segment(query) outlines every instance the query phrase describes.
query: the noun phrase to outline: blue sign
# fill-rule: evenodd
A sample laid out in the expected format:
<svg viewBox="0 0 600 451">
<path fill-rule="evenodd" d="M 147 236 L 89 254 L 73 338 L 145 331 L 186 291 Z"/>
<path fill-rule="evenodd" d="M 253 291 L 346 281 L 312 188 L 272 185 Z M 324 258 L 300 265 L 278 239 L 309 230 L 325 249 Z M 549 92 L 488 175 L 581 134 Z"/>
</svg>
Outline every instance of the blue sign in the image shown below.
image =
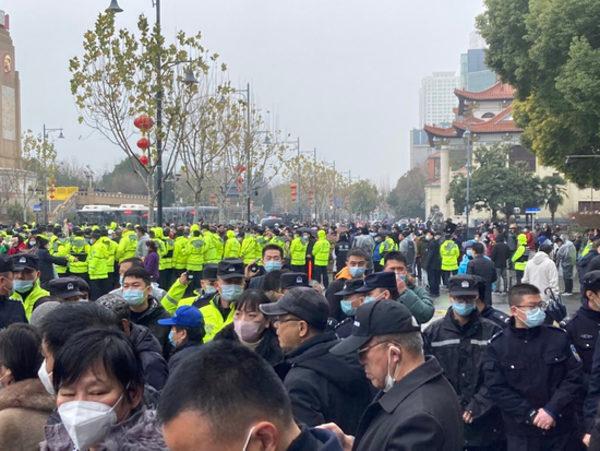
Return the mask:
<svg viewBox="0 0 600 451">
<path fill-rule="evenodd" d="M 33 212 L 41 212 L 42 210 L 42 204 L 40 203 L 36 203 L 38 204 L 34 204 L 32 208 Z"/>
<path fill-rule="evenodd" d="M 526 214 L 535 214 L 540 212 L 542 210 L 539 208 L 527 208 L 525 211 Z"/>
</svg>

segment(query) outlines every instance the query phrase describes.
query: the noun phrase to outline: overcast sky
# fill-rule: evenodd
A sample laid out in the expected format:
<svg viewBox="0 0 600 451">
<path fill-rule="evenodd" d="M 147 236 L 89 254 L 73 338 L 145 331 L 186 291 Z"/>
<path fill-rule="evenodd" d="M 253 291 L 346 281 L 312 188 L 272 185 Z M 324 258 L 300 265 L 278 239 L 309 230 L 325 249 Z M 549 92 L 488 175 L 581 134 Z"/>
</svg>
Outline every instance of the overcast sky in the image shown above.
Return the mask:
<svg viewBox="0 0 600 451">
<path fill-rule="evenodd" d="M 241 86 L 250 81 L 260 108 L 272 111 L 280 128 L 294 137 L 300 136 L 304 151 L 316 147 L 320 159 L 336 162 L 338 168 L 380 183 L 385 179 L 392 183 L 408 169 L 409 130 L 418 125 L 419 106 L 418 93 L 421 79 L 435 71 L 459 71 L 459 54 L 467 49 L 469 34 L 474 28 L 474 17 L 483 10 L 481 0 L 162 0 L 163 33 L 170 39 L 179 28 L 191 34 L 201 30 L 208 48 L 219 53 L 229 67 L 231 80 Z M 81 54 L 82 33 L 93 26 L 96 15 L 108 5 L 109 0 L 0 0 L 0 8 L 10 14 L 11 33 L 16 49 L 16 68 L 21 76 L 22 129 L 41 130 L 43 122 L 48 127 L 64 127 L 67 139 L 56 142 L 60 158 L 75 158 L 81 163 L 89 164 L 100 172 L 112 166 L 124 154 L 90 129 L 77 124 L 77 114 L 69 89 L 68 58 Z M 153 16 L 152 0 L 118 0 L 125 11 L 118 16 L 117 25 L 133 28 L 138 14 Z"/>
</svg>

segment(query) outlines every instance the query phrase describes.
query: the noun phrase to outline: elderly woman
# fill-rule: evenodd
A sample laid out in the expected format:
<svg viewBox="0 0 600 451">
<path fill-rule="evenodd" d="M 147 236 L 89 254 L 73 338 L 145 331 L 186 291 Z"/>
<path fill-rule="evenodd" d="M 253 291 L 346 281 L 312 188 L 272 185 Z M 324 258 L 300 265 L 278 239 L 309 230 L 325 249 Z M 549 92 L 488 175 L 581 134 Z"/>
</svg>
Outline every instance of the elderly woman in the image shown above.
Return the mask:
<svg viewBox="0 0 600 451">
<path fill-rule="evenodd" d="M 90 329 L 78 333 L 71 337 L 61 349 L 55 359 L 52 376 L 54 388 L 57 393 L 56 403 L 60 420 L 46 427 L 46 441 L 40 445 L 40 449 L 57 451 L 86 450 L 92 451 L 117 450 L 162 450 L 167 449 L 155 419 L 155 412 L 145 408 L 142 401 L 144 386 L 141 363 L 130 342 L 121 331 L 102 329 Z"/>
<path fill-rule="evenodd" d="M 37 372 L 42 362 L 42 356 L 40 352 L 40 344 L 41 340 L 36 330 L 31 326 L 24 324 L 13 324 L 0 332 L 0 399 L 0 448 L 8 450 L 39 450 L 39 442 L 43 440 L 44 432 L 44 426 L 55 405 L 55 399 L 47 393 L 37 376 Z"/>
</svg>

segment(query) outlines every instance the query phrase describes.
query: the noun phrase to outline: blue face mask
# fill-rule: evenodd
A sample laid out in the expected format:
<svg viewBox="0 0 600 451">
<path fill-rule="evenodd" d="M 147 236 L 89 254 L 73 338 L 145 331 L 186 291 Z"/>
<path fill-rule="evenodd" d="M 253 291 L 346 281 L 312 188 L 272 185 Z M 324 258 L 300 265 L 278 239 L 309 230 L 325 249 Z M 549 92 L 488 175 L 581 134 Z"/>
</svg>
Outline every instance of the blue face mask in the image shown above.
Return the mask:
<svg viewBox="0 0 600 451">
<path fill-rule="evenodd" d="M 141 305 L 144 301 L 144 291 L 136 289 L 130 289 L 128 290 L 123 290 L 122 295 L 123 299 L 126 301 L 129 306 L 137 306 Z"/>
<path fill-rule="evenodd" d="M 215 287 L 211 285 L 207 285 L 203 290 L 205 294 L 214 294 L 216 292 L 216 288 Z"/>
<path fill-rule="evenodd" d="M 542 308 L 538 307 L 534 309 L 526 312 L 526 320 L 524 321 L 528 328 L 533 328 L 542 325 L 546 317 L 545 311 Z"/>
<path fill-rule="evenodd" d="M 376 297 L 368 295 L 369 296 L 366 296 L 363 303 L 369 303 L 374 302 L 378 300 Z"/>
<path fill-rule="evenodd" d="M 460 316 L 465 317 L 469 316 L 475 309 L 476 308 L 474 304 L 470 303 L 465 303 L 459 302 L 461 303 L 453 303 L 452 306 L 453 311 Z"/>
<path fill-rule="evenodd" d="M 177 344 L 174 338 L 174 333 L 173 329 L 171 329 L 168 335 L 168 339 L 171 345 L 175 348 L 177 347 Z"/>
<path fill-rule="evenodd" d="M 352 278 L 356 278 L 361 277 L 365 274 L 366 268 L 362 267 L 349 267 L 349 271 L 352 277 Z"/>
<path fill-rule="evenodd" d="M 229 284 L 227 285 L 223 285 L 221 289 L 221 295 L 224 300 L 228 302 L 232 302 L 237 300 L 240 296 L 242 294 L 243 290 L 242 286 L 235 284 Z"/>
<path fill-rule="evenodd" d="M 344 299 L 340 301 L 340 306 L 343 312 L 346 316 L 354 316 L 356 312 L 356 308 L 352 307 L 352 302 L 349 300 Z"/>
<path fill-rule="evenodd" d="M 271 260 L 264 263 L 264 268 L 267 273 L 269 273 L 273 271 L 277 271 L 281 270 L 282 266 L 282 261 Z"/>
<path fill-rule="evenodd" d="M 19 293 L 24 293 L 29 291 L 33 288 L 34 282 L 35 281 L 30 280 L 26 280 L 14 279 L 13 282 L 13 289 Z"/>
</svg>

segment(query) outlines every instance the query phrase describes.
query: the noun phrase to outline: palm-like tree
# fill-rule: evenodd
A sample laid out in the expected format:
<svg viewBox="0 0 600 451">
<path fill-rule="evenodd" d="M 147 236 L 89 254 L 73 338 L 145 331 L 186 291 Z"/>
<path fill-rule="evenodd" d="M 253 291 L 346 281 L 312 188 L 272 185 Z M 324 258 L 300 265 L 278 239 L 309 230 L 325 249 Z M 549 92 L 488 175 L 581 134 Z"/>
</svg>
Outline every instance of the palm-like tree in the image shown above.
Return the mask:
<svg viewBox="0 0 600 451">
<path fill-rule="evenodd" d="M 542 181 L 544 185 L 545 191 L 546 202 L 545 204 L 550 212 L 551 216 L 552 224 L 554 224 L 556 211 L 557 211 L 559 206 L 563 204 L 566 196 L 565 180 L 558 174 L 544 177 Z"/>
</svg>

